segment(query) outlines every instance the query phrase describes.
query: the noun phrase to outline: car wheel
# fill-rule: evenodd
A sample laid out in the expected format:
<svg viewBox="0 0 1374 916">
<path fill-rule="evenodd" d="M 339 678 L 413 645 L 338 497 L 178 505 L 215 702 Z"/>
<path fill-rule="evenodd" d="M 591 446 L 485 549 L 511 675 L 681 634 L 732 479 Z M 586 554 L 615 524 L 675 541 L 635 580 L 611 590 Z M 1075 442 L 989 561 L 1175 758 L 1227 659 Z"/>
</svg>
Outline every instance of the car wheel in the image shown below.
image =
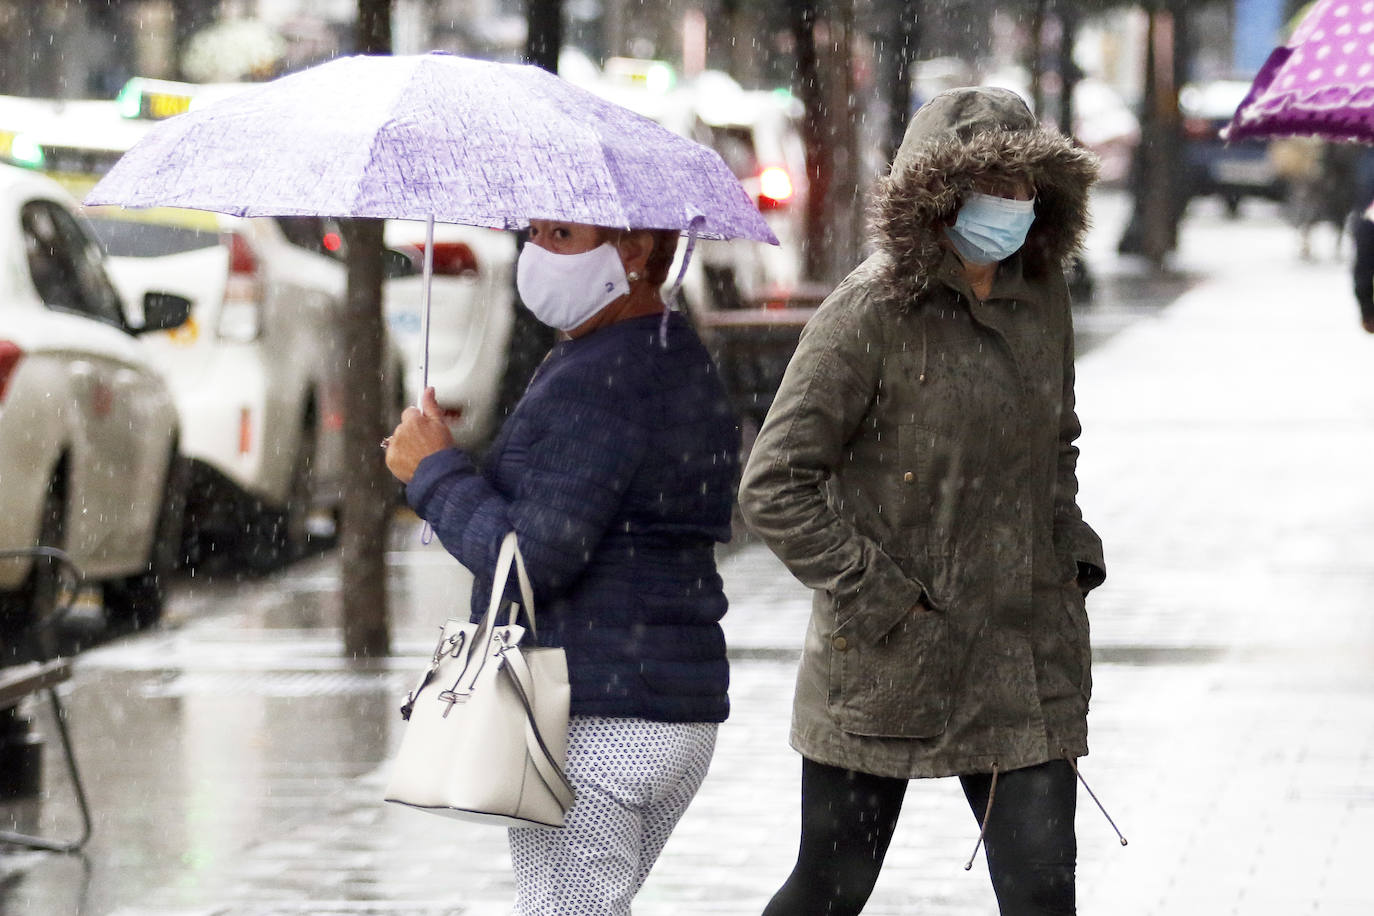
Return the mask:
<svg viewBox="0 0 1374 916">
<path fill-rule="evenodd" d="M 317 436 L 314 422 L 309 422 L 301 434 L 301 439 L 293 466 L 287 503 L 284 514 L 284 548 L 288 559 L 297 559 L 306 553 L 311 539 L 309 521 L 315 505 L 316 487 L 315 467 L 317 455 Z"/>
<path fill-rule="evenodd" d="M 153 539 L 144 571 L 127 578 L 106 583 L 102 589 L 106 613 L 111 621 L 140 629 L 157 624 L 161 619 L 165 605 L 167 588 L 171 576 L 184 560 L 184 533 L 185 509 L 190 477 L 189 464 L 174 451 L 170 459 Z"/>
<path fill-rule="evenodd" d="M 268 572 L 305 555 L 310 543 L 309 521 L 314 503 L 314 468 L 317 449 L 317 438 L 313 421 L 309 421 L 302 432 L 293 464 L 284 508 L 257 503 L 246 527 L 242 558 L 249 568 L 258 572 Z"/>
<path fill-rule="evenodd" d="M 39 624 L 51 621 L 62 607 L 71 584 L 65 577 L 61 563 L 51 558 L 37 557 L 22 587 L 17 591 L 6 595 L 0 605 L 0 644 L 3 648 L 3 663 L 7 664 L 45 656 L 52 630 Z M 46 489 L 35 546 L 63 549 L 65 545 L 66 513 L 65 474 L 59 468 Z"/>
</svg>

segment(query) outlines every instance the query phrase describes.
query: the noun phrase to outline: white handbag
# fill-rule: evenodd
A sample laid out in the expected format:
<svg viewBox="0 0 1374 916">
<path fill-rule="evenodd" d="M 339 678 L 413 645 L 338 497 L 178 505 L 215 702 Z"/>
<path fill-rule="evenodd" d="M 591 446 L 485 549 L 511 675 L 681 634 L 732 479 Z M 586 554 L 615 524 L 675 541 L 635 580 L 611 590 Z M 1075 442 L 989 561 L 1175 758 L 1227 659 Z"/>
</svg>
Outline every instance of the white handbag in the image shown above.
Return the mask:
<svg viewBox="0 0 1374 916">
<path fill-rule="evenodd" d="M 520 646 L 526 629 L 516 624 L 516 603 L 510 603 L 505 625 L 497 623 L 502 595 L 514 561 L 532 639 L 536 628 L 532 589 L 513 531 L 501 543 L 489 608 L 479 624 L 452 617 L 445 624 L 431 664 L 401 710 L 408 723 L 384 796 L 386 801 L 450 817 L 500 825 L 560 827 L 576 796 L 564 772 L 570 693 L 564 650 Z"/>
</svg>

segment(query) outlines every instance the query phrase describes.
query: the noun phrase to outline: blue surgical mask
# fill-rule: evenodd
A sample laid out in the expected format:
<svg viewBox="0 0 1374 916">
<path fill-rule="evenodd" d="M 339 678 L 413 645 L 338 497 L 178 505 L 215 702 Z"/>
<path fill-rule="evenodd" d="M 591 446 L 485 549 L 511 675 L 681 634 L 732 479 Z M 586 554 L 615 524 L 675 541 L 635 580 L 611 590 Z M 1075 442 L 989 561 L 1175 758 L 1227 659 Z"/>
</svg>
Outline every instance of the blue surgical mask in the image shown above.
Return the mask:
<svg viewBox="0 0 1374 916">
<path fill-rule="evenodd" d="M 973 192 L 968 195 L 959 211 L 954 225 L 946 228 L 946 236 L 965 261 L 978 264 L 994 263 L 1009 257 L 1022 247 L 1035 217 L 1033 200 L 1022 201 Z"/>
</svg>

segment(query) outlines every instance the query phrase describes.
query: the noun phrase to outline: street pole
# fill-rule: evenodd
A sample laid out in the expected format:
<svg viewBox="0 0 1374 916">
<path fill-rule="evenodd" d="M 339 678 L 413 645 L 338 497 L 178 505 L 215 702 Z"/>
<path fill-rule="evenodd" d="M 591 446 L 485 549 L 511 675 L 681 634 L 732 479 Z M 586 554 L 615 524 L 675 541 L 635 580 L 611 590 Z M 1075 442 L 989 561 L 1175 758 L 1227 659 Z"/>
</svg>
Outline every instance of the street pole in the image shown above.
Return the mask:
<svg viewBox="0 0 1374 916">
<path fill-rule="evenodd" d="M 379 444 L 387 431 L 386 408 L 390 402 L 382 371 L 384 330 L 382 303 L 384 221 L 376 219 L 350 219 L 342 221 L 348 251 L 344 322 L 347 379 L 344 386 L 344 433 L 345 463 L 340 540 L 343 648 L 345 655 L 356 658 L 385 656 L 391 651 L 385 557 L 391 509 L 396 487 L 386 468 Z M 389 54 L 391 47 L 391 0 L 358 0 L 357 51 L 362 54 Z"/>
</svg>

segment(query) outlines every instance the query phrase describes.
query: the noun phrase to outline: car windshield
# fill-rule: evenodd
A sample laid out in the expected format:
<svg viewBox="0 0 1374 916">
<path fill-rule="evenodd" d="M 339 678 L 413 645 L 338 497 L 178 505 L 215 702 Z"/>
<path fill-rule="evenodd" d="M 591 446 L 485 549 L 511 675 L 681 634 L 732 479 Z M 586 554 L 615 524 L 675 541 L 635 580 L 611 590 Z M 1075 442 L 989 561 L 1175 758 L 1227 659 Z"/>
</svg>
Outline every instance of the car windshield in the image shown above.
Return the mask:
<svg viewBox="0 0 1374 916">
<path fill-rule="evenodd" d="M 208 248 L 220 244 L 219 231 L 180 225 L 116 219 L 102 216 L 88 215 L 87 220 L 89 227 L 109 255 L 119 257 L 160 257 Z"/>
<path fill-rule="evenodd" d="M 749 178 L 757 175 L 759 170 L 752 131 L 748 126 L 726 126 L 701 124 L 702 130 L 705 136 L 702 142 L 716 151 L 730 168 L 737 178 Z"/>
</svg>

